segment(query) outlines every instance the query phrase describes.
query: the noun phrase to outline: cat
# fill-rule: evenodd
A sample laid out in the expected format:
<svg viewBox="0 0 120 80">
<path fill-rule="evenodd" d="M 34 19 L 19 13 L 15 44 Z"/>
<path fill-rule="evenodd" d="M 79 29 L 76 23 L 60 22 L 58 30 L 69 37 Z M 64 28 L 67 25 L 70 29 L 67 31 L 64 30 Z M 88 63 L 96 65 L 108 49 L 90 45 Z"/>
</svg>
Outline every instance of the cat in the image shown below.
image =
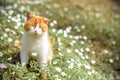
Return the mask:
<svg viewBox="0 0 120 80">
<path fill-rule="evenodd" d="M 51 21 L 47 18 L 39 16 L 34 15 L 30 12 L 28 12 L 27 15 L 27 19 L 24 25 L 24 33 L 22 38 L 21 47 L 20 53 L 21 65 L 22 67 L 26 66 L 27 62 L 28 64 L 29 59 L 33 59 L 37 60 L 37 61 L 39 64 L 41 69 L 43 69 L 49 64 L 51 64 L 52 56 L 52 46 L 49 35 L 48 34 L 48 22 Z"/>
</svg>

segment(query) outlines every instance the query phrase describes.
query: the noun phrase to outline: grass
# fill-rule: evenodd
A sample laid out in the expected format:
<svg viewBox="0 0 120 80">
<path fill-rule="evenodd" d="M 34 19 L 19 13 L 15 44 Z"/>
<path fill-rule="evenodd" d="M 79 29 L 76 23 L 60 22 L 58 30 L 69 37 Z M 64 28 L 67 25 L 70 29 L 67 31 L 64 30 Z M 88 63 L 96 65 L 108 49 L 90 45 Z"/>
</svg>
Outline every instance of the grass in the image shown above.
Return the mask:
<svg viewBox="0 0 120 80">
<path fill-rule="evenodd" d="M 0 4 L 0 60 L 0 80 L 40 80 L 40 76 L 41 72 L 39 69 L 38 63 L 35 61 L 30 61 L 28 67 L 28 69 L 20 67 L 20 63 L 19 54 L 20 50 L 19 47 L 19 43 L 16 42 L 20 40 L 21 40 L 22 35 L 24 30 L 23 31 L 23 26 L 26 19 L 26 13 L 27 11 L 31 11 L 35 14 L 47 17 L 48 18 L 52 20 L 49 24 L 49 33 L 51 37 L 53 45 L 53 51 L 54 53 L 52 65 L 48 66 L 45 71 L 46 72 L 48 76 L 48 80 L 119 80 L 120 78 L 120 73 L 118 69 L 120 68 L 120 35 L 119 37 L 120 29 L 119 23 L 120 21 L 120 12 L 119 7 L 116 3 L 111 1 L 97 0 L 83 1 L 85 0 L 63 0 L 65 1 L 57 0 L 58 1 L 52 0 L 43 0 L 41 1 L 35 1 L 37 2 L 31 1 L 17 1 L 19 2 L 13 1 L 1 1 Z"/>
</svg>

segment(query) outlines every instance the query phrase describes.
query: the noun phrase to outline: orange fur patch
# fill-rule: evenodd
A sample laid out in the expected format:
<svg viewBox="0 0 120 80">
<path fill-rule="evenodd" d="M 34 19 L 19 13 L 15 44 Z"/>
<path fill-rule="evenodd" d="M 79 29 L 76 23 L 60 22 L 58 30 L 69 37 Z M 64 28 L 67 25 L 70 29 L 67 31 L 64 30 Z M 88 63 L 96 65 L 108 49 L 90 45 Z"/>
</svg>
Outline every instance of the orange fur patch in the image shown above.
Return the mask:
<svg viewBox="0 0 120 80">
<path fill-rule="evenodd" d="M 31 26 L 35 27 L 38 23 L 39 24 L 41 28 L 44 32 L 49 30 L 48 29 L 47 22 L 48 24 L 47 19 L 49 22 L 49 19 L 42 17 L 33 15 L 30 19 L 27 20 L 24 26 L 25 31 L 26 31 L 30 30 Z"/>
</svg>

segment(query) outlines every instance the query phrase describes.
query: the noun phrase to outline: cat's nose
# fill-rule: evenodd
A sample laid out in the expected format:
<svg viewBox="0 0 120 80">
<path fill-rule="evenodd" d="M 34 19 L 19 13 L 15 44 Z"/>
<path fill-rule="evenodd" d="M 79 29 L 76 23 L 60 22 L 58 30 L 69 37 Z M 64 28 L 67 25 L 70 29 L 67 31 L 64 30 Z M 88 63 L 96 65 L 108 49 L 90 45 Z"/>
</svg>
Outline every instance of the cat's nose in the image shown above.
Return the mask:
<svg viewBox="0 0 120 80">
<path fill-rule="evenodd" d="M 37 34 L 37 31 L 35 29 L 35 34 Z"/>
</svg>

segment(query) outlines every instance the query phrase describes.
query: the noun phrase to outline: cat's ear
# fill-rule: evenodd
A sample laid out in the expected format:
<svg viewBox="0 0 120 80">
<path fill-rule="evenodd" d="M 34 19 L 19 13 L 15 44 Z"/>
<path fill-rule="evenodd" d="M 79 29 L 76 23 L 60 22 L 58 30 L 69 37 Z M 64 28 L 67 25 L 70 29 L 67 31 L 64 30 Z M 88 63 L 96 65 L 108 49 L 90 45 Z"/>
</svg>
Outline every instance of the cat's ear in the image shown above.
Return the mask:
<svg viewBox="0 0 120 80">
<path fill-rule="evenodd" d="M 44 18 L 45 23 L 48 24 L 50 21 L 50 19 L 46 18 Z"/>
<path fill-rule="evenodd" d="M 33 16 L 34 15 L 30 12 L 27 12 L 27 20 L 31 19 Z"/>
</svg>

